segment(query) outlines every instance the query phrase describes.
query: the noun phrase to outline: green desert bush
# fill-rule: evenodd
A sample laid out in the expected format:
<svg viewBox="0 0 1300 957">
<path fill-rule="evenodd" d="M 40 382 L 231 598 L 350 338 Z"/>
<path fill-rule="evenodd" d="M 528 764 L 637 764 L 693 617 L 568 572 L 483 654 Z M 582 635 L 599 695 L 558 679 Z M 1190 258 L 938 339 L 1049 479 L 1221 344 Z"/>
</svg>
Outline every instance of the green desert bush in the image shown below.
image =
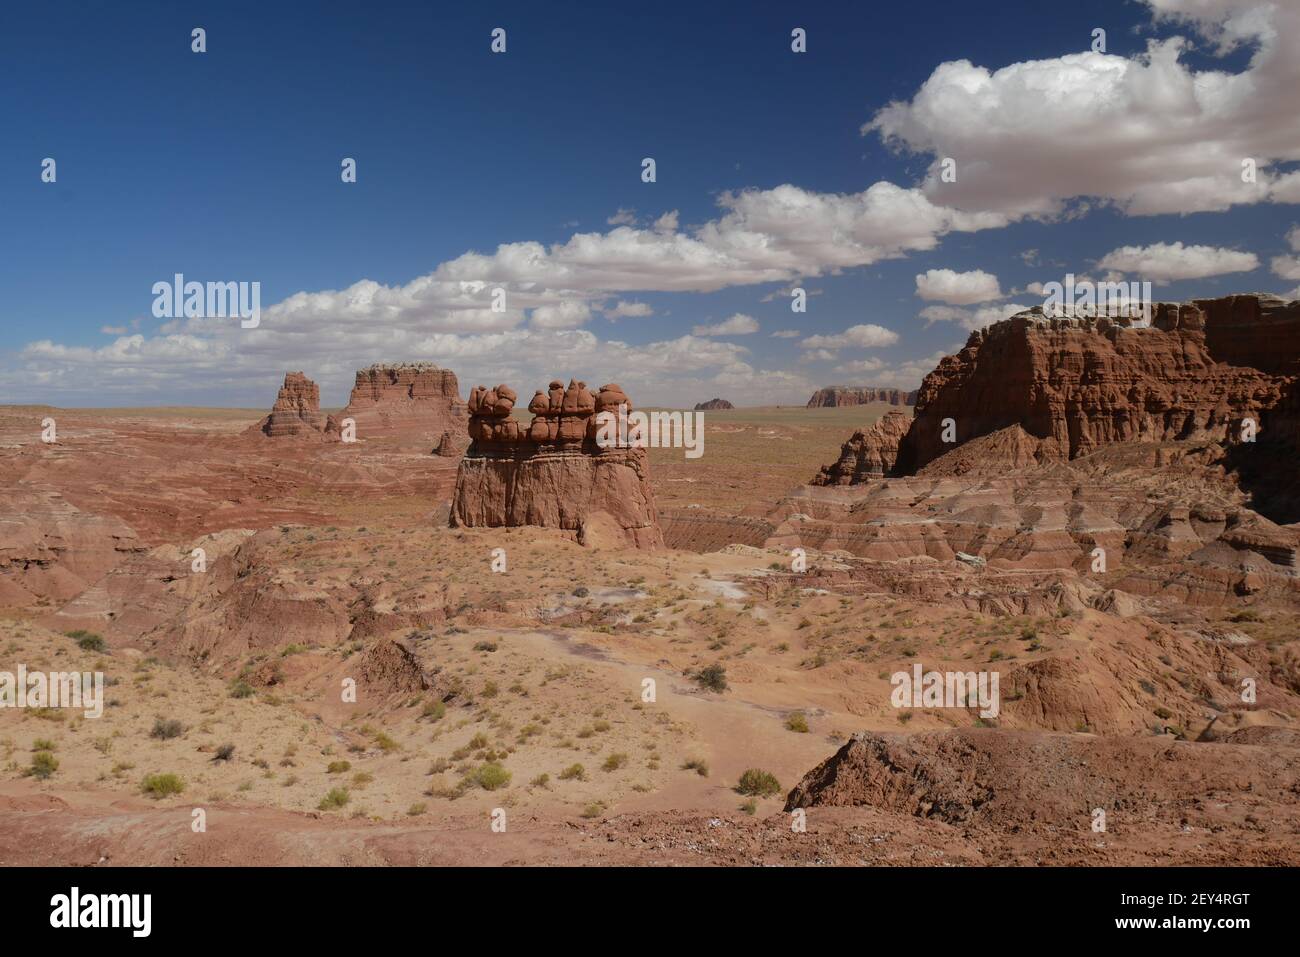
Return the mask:
<svg viewBox="0 0 1300 957">
<path fill-rule="evenodd" d="M 781 791 L 781 786 L 775 776 L 766 771 L 751 768 L 743 772 L 735 790 L 740 794 L 759 797 L 766 797 L 774 795 Z"/>
<path fill-rule="evenodd" d="M 181 793 L 185 787 L 183 780 L 174 773 L 160 773 L 146 776 L 142 782 L 141 791 L 157 799 Z"/>
</svg>

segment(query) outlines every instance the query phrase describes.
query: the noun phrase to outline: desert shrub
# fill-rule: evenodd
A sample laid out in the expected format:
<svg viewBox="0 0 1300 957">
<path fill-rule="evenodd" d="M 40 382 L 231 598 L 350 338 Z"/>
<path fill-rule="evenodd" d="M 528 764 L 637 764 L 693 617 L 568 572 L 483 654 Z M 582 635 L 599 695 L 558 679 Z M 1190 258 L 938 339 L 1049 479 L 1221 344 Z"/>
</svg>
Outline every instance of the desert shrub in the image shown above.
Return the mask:
<svg viewBox="0 0 1300 957">
<path fill-rule="evenodd" d="M 785 721 L 785 727 L 789 730 L 798 733 L 808 733 L 809 729 L 806 718 L 803 712 L 796 711 L 788 715 Z"/>
<path fill-rule="evenodd" d="M 718 662 L 698 670 L 692 678 L 702 687 L 719 693 L 727 690 L 726 672 L 725 667 Z"/>
<path fill-rule="evenodd" d="M 33 740 L 31 751 L 35 752 L 42 751 L 52 751 L 56 750 L 56 744 L 52 740 L 39 738 Z"/>
<path fill-rule="evenodd" d="M 430 718 L 435 721 L 442 719 L 445 715 L 447 709 L 443 701 L 433 701 L 425 704 L 422 711 L 422 717 Z"/>
<path fill-rule="evenodd" d="M 229 761 L 232 757 L 236 749 L 235 744 L 227 743 L 218 747 L 215 753 L 214 761 Z"/>
<path fill-rule="evenodd" d="M 326 770 L 328 774 L 345 773 L 351 769 L 351 765 L 349 761 L 344 760 L 334 761 L 329 763 Z"/>
<path fill-rule="evenodd" d="M 317 806 L 319 810 L 332 810 L 341 808 L 347 804 L 350 800 L 350 795 L 347 789 L 339 787 L 331 788 Z"/>
<path fill-rule="evenodd" d="M 593 819 L 601 816 L 605 809 L 603 803 L 598 802 L 594 802 L 585 807 L 581 815 L 584 819 Z"/>
<path fill-rule="evenodd" d="M 474 783 L 485 790 L 491 791 L 508 786 L 512 776 L 510 772 L 497 763 L 491 762 L 481 766 L 474 774 Z"/>
<path fill-rule="evenodd" d="M 741 794 L 762 797 L 772 796 L 780 792 L 781 788 L 778 780 L 771 773 L 758 769 L 746 769 L 741 776 L 740 780 L 736 787 L 736 791 Z"/>
<path fill-rule="evenodd" d="M 184 732 L 184 726 L 180 721 L 175 719 L 166 720 L 157 718 L 150 733 L 151 737 L 162 740 L 167 740 L 178 737 Z"/>
<path fill-rule="evenodd" d="M 181 793 L 185 787 L 183 780 L 175 774 L 171 773 L 149 774 L 142 780 L 141 791 L 157 799 Z"/>
<path fill-rule="evenodd" d="M 705 760 L 698 758 L 691 758 L 682 763 L 682 770 L 694 770 L 699 776 L 706 777 L 709 775 L 709 765 Z"/>
<path fill-rule="evenodd" d="M 473 646 L 473 651 L 486 652 L 490 653 L 495 652 L 498 648 L 498 644 L 493 641 L 484 640 L 475 643 Z"/>
<path fill-rule="evenodd" d="M 424 814 L 427 809 L 427 804 L 423 802 L 412 803 L 406 812 L 408 816 L 418 816 Z"/>
<path fill-rule="evenodd" d="M 28 774 L 40 780 L 48 779 L 58 768 L 59 762 L 51 752 L 42 750 L 36 752 L 33 756 Z"/>
<path fill-rule="evenodd" d="M 613 753 L 608 756 L 602 766 L 604 771 L 611 772 L 617 770 L 625 766 L 628 761 L 628 755 L 624 753 Z"/>
<path fill-rule="evenodd" d="M 74 639 L 81 650 L 92 652 L 104 652 L 106 648 L 106 643 L 100 635 L 83 630 L 77 630 L 67 633 L 67 636 Z"/>
<path fill-rule="evenodd" d="M 576 763 L 559 772 L 558 777 L 562 780 L 585 780 L 585 770 L 583 764 Z"/>
<path fill-rule="evenodd" d="M 255 692 L 251 685 L 242 679 L 239 679 L 231 685 L 230 694 L 231 698 L 242 699 L 252 696 Z"/>
</svg>

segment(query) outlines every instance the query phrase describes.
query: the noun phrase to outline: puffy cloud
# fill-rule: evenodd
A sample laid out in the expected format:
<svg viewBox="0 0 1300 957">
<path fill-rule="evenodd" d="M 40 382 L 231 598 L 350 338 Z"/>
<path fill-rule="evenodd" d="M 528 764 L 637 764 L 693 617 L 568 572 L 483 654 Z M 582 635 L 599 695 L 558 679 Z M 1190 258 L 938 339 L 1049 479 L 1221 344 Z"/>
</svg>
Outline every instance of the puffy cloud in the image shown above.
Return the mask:
<svg viewBox="0 0 1300 957">
<path fill-rule="evenodd" d="M 839 374 L 851 375 L 875 372 L 885 368 L 885 363 L 879 358 L 872 357 L 864 359 L 847 362 L 836 366 L 834 371 Z"/>
<path fill-rule="evenodd" d="M 1275 275 L 1288 280 L 1300 280 L 1300 256 L 1277 256 L 1272 259 L 1271 268 Z"/>
<path fill-rule="evenodd" d="M 696 336 L 718 336 L 745 335 L 757 332 L 760 324 L 753 318 L 745 314 L 737 313 L 721 323 L 710 325 L 697 325 L 693 327 L 692 334 Z"/>
<path fill-rule="evenodd" d="M 679 214 L 677 210 L 673 210 L 662 215 L 654 222 L 653 228 L 658 232 L 665 232 L 670 233 L 678 231 Z"/>
<path fill-rule="evenodd" d="M 932 372 L 942 358 L 957 351 L 960 347 L 954 346 L 948 350 L 939 350 L 930 355 L 896 364 L 883 365 L 877 368 L 864 370 L 870 373 L 871 379 L 870 384 L 877 387 L 897 388 L 909 390 L 917 389 L 926 375 Z M 855 371 L 850 368 L 843 371 Z"/>
<path fill-rule="evenodd" d="M 801 348 L 808 349 L 871 348 L 883 347 L 895 344 L 899 338 L 896 332 L 875 324 L 859 324 L 848 328 L 842 333 L 831 335 L 815 335 L 803 339 L 800 344 Z"/>
<path fill-rule="evenodd" d="M 927 325 L 941 321 L 951 321 L 969 330 L 976 330 L 1024 311 L 1031 307 L 1015 303 L 1007 303 L 988 306 L 973 310 L 944 305 L 930 306 L 920 310 L 919 317 L 927 321 Z"/>
<path fill-rule="evenodd" d="M 1185 245 L 1181 242 L 1170 243 L 1158 243 L 1146 246 L 1124 246 L 1111 251 L 1098 261 L 1098 268 L 1136 276 L 1140 280 L 1161 283 L 1177 280 L 1202 278 L 1231 273 L 1252 271 L 1260 266 L 1256 254 L 1224 248 L 1199 245 Z"/>
<path fill-rule="evenodd" d="M 940 63 L 910 100 L 889 103 L 862 127 L 897 149 L 934 156 L 923 185 L 926 196 L 938 203 L 964 209 L 995 210 L 1011 217 L 1059 215 L 1072 197 L 1096 197 L 1135 215 L 1216 211 L 1259 201 L 1296 202 L 1300 189 L 1295 173 L 1280 177 L 1269 171 L 1276 163 L 1300 160 L 1300 124 L 1295 123 L 1295 90 L 1300 88 L 1300 4 L 1270 0 L 1146 0 L 1157 17 L 1211 38 L 1222 52 L 1246 43 L 1255 53 L 1243 71 L 1195 70 L 1182 60 L 1191 43 L 1184 36 L 1151 41 L 1144 54 L 1132 57 L 1088 52 L 1019 62 L 994 70 L 963 60 Z M 1249 157 L 1258 164 L 1257 183 L 1242 182 L 1242 162 Z M 956 160 L 956 182 L 943 182 L 940 175 L 945 156 Z"/>
<path fill-rule="evenodd" d="M 540 288 L 612 292 L 631 291 L 715 291 L 724 287 L 769 282 L 788 282 L 797 277 L 821 275 L 937 247 L 939 238 L 953 231 L 973 231 L 1007 225 L 1007 218 L 996 214 L 968 214 L 936 205 L 920 192 L 882 181 L 857 194 L 818 194 L 791 185 L 723 194 L 718 201 L 725 214 L 688 232 L 655 232 L 620 225 L 606 233 L 581 233 L 550 247 L 534 241 L 503 244 L 491 255 L 472 252 L 440 265 L 431 278 L 444 282 L 532 284 Z"/>
<path fill-rule="evenodd" d="M 536 328 L 561 329 L 579 327 L 591 319 L 591 308 L 584 302 L 568 300 L 554 305 L 544 305 L 533 309 L 530 318 L 530 324 Z"/>
<path fill-rule="evenodd" d="M 602 310 L 605 317 L 611 320 L 632 317 L 646 317 L 653 314 L 653 310 L 647 303 L 619 300 L 614 307 Z"/>
<path fill-rule="evenodd" d="M 772 338 L 788 339 L 797 338 L 800 334 L 799 330 L 789 329 L 783 329 L 772 332 L 771 335 Z"/>
<path fill-rule="evenodd" d="M 930 269 L 925 273 L 916 275 L 916 294 L 923 299 L 959 305 L 966 305 L 1003 298 L 997 277 L 981 270 L 976 270 L 960 273 L 950 269 Z"/>
<path fill-rule="evenodd" d="M 625 209 L 620 207 L 615 214 L 607 218 L 606 224 L 611 226 L 626 225 L 634 225 L 636 222 L 635 210 L 629 209 Z"/>
<path fill-rule="evenodd" d="M 100 329 L 101 334 L 120 336 L 127 334 L 127 330 L 126 326 L 117 326 L 103 325 Z"/>
</svg>

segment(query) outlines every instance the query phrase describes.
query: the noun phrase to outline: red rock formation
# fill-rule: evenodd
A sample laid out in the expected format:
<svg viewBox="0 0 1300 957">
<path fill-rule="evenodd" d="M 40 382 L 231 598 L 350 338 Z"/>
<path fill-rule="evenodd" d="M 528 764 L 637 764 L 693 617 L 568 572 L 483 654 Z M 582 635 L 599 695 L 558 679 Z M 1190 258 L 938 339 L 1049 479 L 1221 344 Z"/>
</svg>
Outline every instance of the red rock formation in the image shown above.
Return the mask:
<svg viewBox="0 0 1300 957">
<path fill-rule="evenodd" d="M 264 434 L 273 437 L 323 433 L 326 423 L 325 416 L 320 412 L 319 389 L 317 384 L 300 372 L 288 372 L 271 411 L 254 429 Z"/>
<path fill-rule="evenodd" d="M 472 442 L 459 467 L 451 515 L 452 526 L 491 527 L 533 525 L 578 531 L 584 539 L 609 536 L 619 543 L 647 549 L 664 544 L 649 481 L 646 449 L 621 446 L 602 448 L 597 443 L 597 412 L 632 408 L 621 387 L 609 383 L 594 393 L 584 383 L 571 380 L 567 388 L 555 379 L 545 392 L 537 391 L 527 406 L 534 418 L 527 425 L 512 416 L 518 396 L 509 386 L 475 387 L 469 395 L 469 434 Z"/>
<path fill-rule="evenodd" d="M 734 405 L 725 399 L 718 398 L 714 398 L 705 402 L 699 403 L 694 406 L 694 411 L 703 411 L 726 410 L 734 409 Z"/>
<path fill-rule="evenodd" d="M 918 392 L 862 386 L 832 386 L 818 390 L 808 401 L 806 408 L 853 406 L 881 402 L 897 405 L 914 405 Z"/>
<path fill-rule="evenodd" d="M 329 421 L 330 430 L 337 430 L 345 418 L 355 419 L 357 439 L 390 438 L 407 439 L 431 446 L 447 431 L 459 432 L 464 428 L 466 404 L 460 399 L 456 374 L 430 363 L 376 364 L 358 371 L 348 406 Z"/>
<path fill-rule="evenodd" d="M 891 411 L 865 430 L 859 430 L 842 446 L 841 457 L 836 463 L 823 467 L 810 484 L 817 485 L 848 485 L 886 476 L 891 470 L 898 453 L 899 444 L 910 426 L 912 417 L 900 411 Z"/>
<path fill-rule="evenodd" d="M 864 434 L 850 456 L 869 464 L 858 471 L 859 481 L 879 474 L 910 475 L 969 440 L 1017 425 L 1037 446 L 1031 453 L 1039 460 L 1074 458 L 1111 443 L 1193 440 L 1237 443 L 1243 419 L 1252 418 L 1261 432 L 1292 439 L 1300 433 L 1294 390 L 1300 370 L 1300 303 L 1260 296 L 1234 296 L 1181 304 L 1158 304 L 1149 328 L 1124 318 L 1046 318 L 1038 308 L 974 332 L 961 352 L 943 359 L 922 383 L 912 424 L 898 443 L 894 461 L 887 461 L 893 436 Z M 853 482 L 848 447 L 838 464 L 824 469 L 820 484 L 838 484 L 846 473 Z M 944 436 L 948 419 L 956 435 Z"/>
</svg>

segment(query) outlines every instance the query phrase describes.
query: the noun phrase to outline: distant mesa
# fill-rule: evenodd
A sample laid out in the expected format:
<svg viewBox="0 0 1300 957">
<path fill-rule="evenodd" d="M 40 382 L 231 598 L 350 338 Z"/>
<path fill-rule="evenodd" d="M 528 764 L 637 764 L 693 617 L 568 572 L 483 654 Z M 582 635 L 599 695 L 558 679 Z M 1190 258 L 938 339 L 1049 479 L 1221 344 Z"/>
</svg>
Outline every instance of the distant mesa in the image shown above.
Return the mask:
<svg viewBox="0 0 1300 957">
<path fill-rule="evenodd" d="M 431 363 L 375 364 L 358 371 L 348 404 L 333 420 L 340 424 L 345 417 L 355 420 L 358 439 L 390 438 L 418 440 L 430 447 L 440 444 L 444 433 L 461 434 L 466 424 L 466 404 L 459 396 L 458 382 L 455 373 Z"/>
<path fill-rule="evenodd" d="M 551 381 L 546 392 L 538 390 L 526 406 L 533 417 L 527 424 L 513 416 L 518 394 L 505 384 L 490 389 L 480 385 L 471 390 L 468 404 L 470 445 L 459 466 L 450 519 L 452 527 L 509 527 L 530 525 L 575 531 L 584 543 L 654 549 L 664 544 L 648 475 L 647 450 L 624 446 L 602 447 L 597 444 L 597 412 L 633 408 L 621 387 L 611 382 L 593 393 L 585 383 L 571 379 L 566 388 L 560 380 Z"/>
<path fill-rule="evenodd" d="M 734 409 L 734 405 L 730 402 L 724 399 L 716 397 L 707 401 L 699 403 L 694 406 L 694 411 L 705 411 L 728 410 Z"/>
<path fill-rule="evenodd" d="M 279 391 L 271 412 L 251 430 L 272 437 L 308 435 L 320 436 L 326 431 L 326 419 L 320 408 L 319 389 L 316 383 L 299 371 L 286 373 L 283 385 Z"/>
<path fill-rule="evenodd" d="M 865 386 L 829 386 L 814 393 L 807 403 L 807 408 L 854 406 L 875 403 L 886 403 L 898 406 L 911 406 L 916 404 L 918 392 Z"/>
</svg>

